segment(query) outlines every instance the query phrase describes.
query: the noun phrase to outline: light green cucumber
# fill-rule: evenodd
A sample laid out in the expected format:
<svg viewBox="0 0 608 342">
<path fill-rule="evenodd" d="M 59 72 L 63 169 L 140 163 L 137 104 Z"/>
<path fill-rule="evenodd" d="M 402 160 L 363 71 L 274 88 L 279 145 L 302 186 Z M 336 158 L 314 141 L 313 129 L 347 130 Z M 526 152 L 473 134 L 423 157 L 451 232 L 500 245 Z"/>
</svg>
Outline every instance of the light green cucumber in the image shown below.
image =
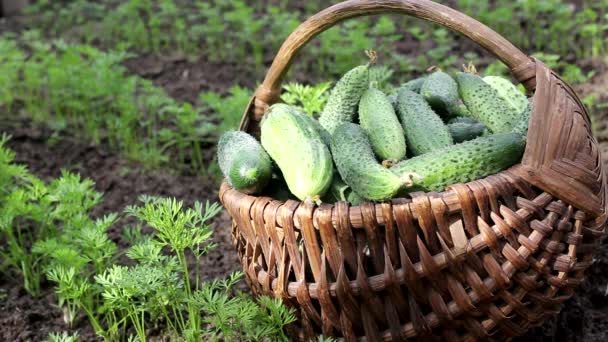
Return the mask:
<svg viewBox="0 0 608 342">
<path fill-rule="evenodd" d="M 439 150 L 401 162 L 393 166 L 390 170 L 400 177 L 410 176 L 413 183 L 412 187 L 407 187 L 407 191 L 441 191 L 451 184 L 464 183 L 497 173 L 515 164 L 521 160 L 525 145 L 523 137 L 519 133 L 509 132 L 479 138 Z"/>
<path fill-rule="evenodd" d="M 394 109 L 386 95 L 378 89 L 370 88 L 364 92 L 359 105 L 359 121 L 361 126 L 366 133 L 373 149 L 377 157 L 384 161 L 398 162 L 406 157 L 406 143 L 404 133 Z"/>
<path fill-rule="evenodd" d="M 238 190 L 249 194 L 259 192 L 268 182 L 272 174 L 272 162 L 269 156 L 257 140 L 245 132 L 239 131 L 230 131 L 223 134 L 218 143 L 218 162 L 220 169 L 230 185 Z"/>
<path fill-rule="evenodd" d="M 521 113 L 525 110 L 528 105 L 528 100 L 526 96 L 510 81 L 502 77 L 498 76 L 488 76 L 483 78 L 483 81 L 488 84 L 497 91 L 500 97 L 504 100 L 512 107 L 515 112 Z"/>
<path fill-rule="evenodd" d="M 470 140 L 474 139 L 482 135 L 486 129 L 485 125 L 478 122 L 452 122 L 447 125 L 451 135 L 455 143 L 459 143 Z"/>
<path fill-rule="evenodd" d="M 377 162 L 365 131 L 358 125 L 351 123 L 344 123 L 337 128 L 332 137 L 332 144 L 331 148 L 335 163 L 338 171 L 343 180 L 351 187 L 353 191 L 365 199 L 379 201 L 390 199 L 399 191 L 403 184 L 399 177 Z"/>
<path fill-rule="evenodd" d="M 317 129 L 313 119 L 290 106 L 283 104 L 274 104 L 265 115 L 261 124 L 261 141 L 262 145 L 278 166 L 290 191 L 299 199 L 304 201 L 317 200 L 326 193 L 331 183 L 333 174 L 333 164 L 330 152 L 327 146 L 323 143 L 321 135 Z"/>
<path fill-rule="evenodd" d="M 462 72 L 457 74 L 456 78 L 459 88 L 459 95 L 470 112 L 470 115 L 485 125 L 494 133 L 500 133 L 512 131 L 514 124 L 518 121 L 521 112 L 514 110 L 498 93 L 495 89 L 485 82 L 477 75 Z"/>
<path fill-rule="evenodd" d="M 340 79 L 332 90 L 325 106 L 319 118 L 319 123 L 332 135 L 336 127 L 342 123 L 347 122 L 353 122 L 359 102 L 363 93 L 369 86 L 369 63 L 355 68 L 349 71 Z"/>
<path fill-rule="evenodd" d="M 419 155 L 433 151 L 453 144 L 453 140 L 446 126 L 441 119 L 431 108 L 421 95 L 406 89 L 402 89 L 399 93 L 397 109 L 402 126 L 405 133 L 408 147 L 413 155 Z"/>
<path fill-rule="evenodd" d="M 459 101 L 458 86 L 455 80 L 447 73 L 440 71 L 435 71 L 426 78 L 420 90 L 420 93 L 433 109 L 436 113 L 444 113 L 448 115 L 455 115 Z"/>
</svg>

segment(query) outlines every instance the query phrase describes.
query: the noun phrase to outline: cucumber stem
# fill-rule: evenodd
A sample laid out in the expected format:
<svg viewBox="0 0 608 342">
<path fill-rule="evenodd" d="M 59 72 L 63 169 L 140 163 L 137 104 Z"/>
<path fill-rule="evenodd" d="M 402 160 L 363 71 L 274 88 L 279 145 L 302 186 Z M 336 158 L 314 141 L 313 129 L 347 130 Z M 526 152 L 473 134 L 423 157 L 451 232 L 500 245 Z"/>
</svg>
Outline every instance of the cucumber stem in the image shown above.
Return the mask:
<svg viewBox="0 0 608 342">
<path fill-rule="evenodd" d="M 305 204 L 310 206 L 314 206 L 316 205 L 318 206 L 322 204 L 321 197 L 318 195 L 314 195 L 316 196 L 308 196 L 304 201 Z"/>
<path fill-rule="evenodd" d="M 382 162 L 382 166 L 386 168 L 390 168 L 391 167 L 395 164 L 396 164 L 397 160 L 393 159 L 387 159 Z"/>
<path fill-rule="evenodd" d="M 376 64 L 378 56 L 376 51 L 374 50 L 366 50 L 365 52 L 369 59 L 370 59 L 369 64 L 372 65 Z"/>
<path fill-rule="evenodd" d="M 468 62 L 470 63 L 467 65 L 463 64 L 463 69 L 465 73 L 474 74 L 478 74 L 478 72 L 475 66 L 472 62 Z"/>
<path fill-rule="evenodd" d="M 419 174 L 412 172 L 408 172 L 406 173 L 400 177 L 400 179 L 402 183 L 405 188 L 409 188 L 413 186 L 414 184 L 414 179 L 422 179 L 422 178 Z"/>
</svg>

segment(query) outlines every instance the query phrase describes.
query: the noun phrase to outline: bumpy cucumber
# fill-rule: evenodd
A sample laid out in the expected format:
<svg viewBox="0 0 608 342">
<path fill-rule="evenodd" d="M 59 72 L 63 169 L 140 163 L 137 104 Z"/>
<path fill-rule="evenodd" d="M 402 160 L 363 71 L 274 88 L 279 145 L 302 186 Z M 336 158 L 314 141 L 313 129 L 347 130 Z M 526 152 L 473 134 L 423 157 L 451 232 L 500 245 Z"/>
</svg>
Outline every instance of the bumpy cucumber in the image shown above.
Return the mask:
<svg viewBox="0 0 608 342">
<path fill-rule="evenodd" d="M 386 95 L 378 89 L 370 88 L 364 92 L 359 105 L 359 117 L 360 125 L 367 134 L 373 150 L 378 158 L 382 160 L 389 160 L 394 162 L 402 160 L 406 154 L 406 143 L 404 134 L 394 109 Z"/>
<path fill-rule="evenodd" d="M 453 140 L 446 126 L 441 119 L 431 108 L 421 95 L 406 89 L 403 89 L 399 92 L 397 110 L 406 136 L 407 144 L 414 155 L 419 155 L 433 151 L 453 144 Z"/>
<path fill-rule="evenodd" d="M 348 202 L 352 205 L 358 205 L 364 202 L 366 200 L 357 194 L 341 179 L 339 175 L 334 174 L 334 178 L 329 190 L 326 195 L 323 199 L 323 202 L 330 203 L 335 203 L 339 201 L 343 201 Z"/>
<path fill-rule="evenodd" d="M 513 125 L 518 121 L 521 112 L 516 111 L 503 99 L 500 96 L 496 90 L 488 84 L 480 77 L 476 75 L 468 73 L 458 73 L 456 78 L 459 88 L 459 93 L 463 101 L 469 110 L 471 115 L 476 119 L 487 126 L 493 133 L 509 132 L 513 129 Z"/>
<path fill-rule="evenodd" d="M 363 129 L 358 125 L 351 123 L 344 123 L 337 128 L 332 137 L 332 144 L 331 149 L 338 172 L 342 178 L 358 195 L 369 200 L 385 200 L 391 198 L 399 191 L 402 186 L 400 178 L 377 162 L 367 136 Z"/>
<path fill-rule="evenodd" d="M 352 122 L 356 113 L 358 104 L 363 93 L 369 87 L 369 64 L 356 67 L 348 72 L 340 79 L 332 90 L 325 106 L 319 118 L 319 123 L 332 135 L 336 127 L 342 123 L 347 122 Z"/>
<path fill-rule="evenodd" d="M 431 106 L 436 113 L 445 113 L 449 115 L 455 115 L 456 107 L 459 103 L 458 85 L 452 77 L 446 73 L 441 71 L 435 71 L 426 78 L 420 90 L 420 93 Z"/>
<path fill-rule="evenodd" d="M 285 104 L 277 104 L 272 106 L 266 114 L 261 124 L 261 139 L 262 145 L 278 166 L 291 193 L 301 200 L 317 199 L 324 195 L 331 183 L 333 174 L 333 165 L 331 155 L 327 146 L 323 143 L 321 135 L 317 129 L 312 118 Z"/>
<path fill-rule="evenodd" d="M 480 137 L 476 139 L 439 150 L 398 163 L 390 169 L 399 177 L 410 175 L 414 185 L 406 190 L 411 191 L 441 191 L 451 184 L 467 182 L 500 172 L 520 161 L 525 145 L 523 137 L 519 133 L 510 132 L 484 137 Z"/>
<path fill-rule="evenodd" d="M 405 83 L 400 86 L 400 89 L 406 89 L 415 92 L 420 93 L 421 89 L 427 78 L 427 76 L 423 76 L 409 81 Z"/>
<path fill-rule="evenodd" d="M 527 137 L 527 135 L 529 124 L 530 119 L 532 111 L 532 102 L 530 101 L 522 113 L 520 118 L 518 122 L 514 125 L 514 127 L 513 131 L 518 133 L 524 136 L 525 137 Z"/>
<path fill-rule="evenodd" d="M 448 124 L 460 123 L 475 124 L 479 123 L 480 122 L 471 117 L 465 116 L 458 116 L 453 118 L 448 121 Z"/>
<path fill-rule="evenodd" d="M 483 82 L 484 81 L 497 91 L 500 97 L 504 100 L 512 107 L 515 112 L 521 113 L 525 110 L 528 105 L 528 100 L 526 96 L 511 82 L 503 77 L 497 76 L 488 76 L 483 78 Z"/>
<path fill-rule="evenodd" d="M 331 136 L 327 130 L 322 126 L 320 124 L 318 121 L 313 119 L 312 121 L 315 127 L 320 135 L 322 140 L 325 145 L 329 148 L 331 144 Z"/>
<path fill-rule="evenodd" d="M 455 143 L 460 143 L 466 141 L 471 140 L 478 137 L 482 135 L 486 129 L 485 125 L 478 122 L 454 122 L 448 124 L 448 128 L 453 139 Z"/>
<path fill-rule="evenodd" d="M 272 162 L 269 156 L 257 140 L 245 132 L 239 131 L 230 131 L 223 134 L 218 143 L 218 162 L 220 169 L 230 185 L 236 189 L 246 193 L 257 193 L 267 184 L 272 174 Z"/>
</svg>

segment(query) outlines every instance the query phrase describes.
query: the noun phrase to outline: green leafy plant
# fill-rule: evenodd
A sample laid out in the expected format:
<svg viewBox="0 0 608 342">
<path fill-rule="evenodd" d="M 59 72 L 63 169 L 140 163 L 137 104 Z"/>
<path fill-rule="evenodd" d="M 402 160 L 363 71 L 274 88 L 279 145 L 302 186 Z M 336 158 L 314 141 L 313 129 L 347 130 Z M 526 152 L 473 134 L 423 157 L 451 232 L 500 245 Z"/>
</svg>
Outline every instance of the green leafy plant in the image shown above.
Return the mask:
<svg viewBox="0 0 608 342">
<path fill-rule="evenodd" d="M 211 114 L 214 120 L 219 122 L 218 133 L 222 133 L 229 130 L 237 129 L 243 114 L 252 95 L 252 91 L 246 88 L 241 87 L 237 85 L 230 88 L 228 96 L 223 96 L 219 93 L 210 91 L 202 93 L 199 98 L 202 103 L 203 109 L 205 109 L 208 114 Z"/>
<path fill-rule="evenodd" d="M 223 280 L 201 281 L 201 257 L 216 245 L 211 241 L 212 231 L 209 221 L 222 210 L 218 204 L 196 202 L 192 208 L 185 208 L 182 202 L 173 199 L 141 196 L 142 204 L 125 208 L 126 214 L 139 220 L 137 224 L 123 230 L 123 237 L 131 244 L 123 255 L 116 243 L 108 237 L 108 230 L 117 224 L 120 216 L 112 213 L 97 219 L 91 218 L 90 210 L 101 201 L 101 194 L 95 191 L 93 182 L 64 171 L 61 177 L 46 184 L 28 173 L 24 167 L 13 164 L 14 153 L 4 147 L 9 137 L 4 136 L 0 141 L 0 239 L 5 242 L 0 250 L 2 261 L 0 272 L 7 274 L 19 273 L 23 279 L 25 288 L 34 295 L 40 294 L 40 283 L 44 275 L 54 286 L 59 308 L 63 311 L 64 321 L 70 326 L 84 314 L 97 334 L 107 340 L 146 340 L 151 327 L 165 326 L 165 336 L 182 337 L 187 341 L 199 341 L 203 339 L 287 341 L 283 327 L 296 319 L 293 311 L 284 307 L 279 300 L 262 297 L 256 300 L 232 289 L 242 276 L 240 271 Z M 49 334 L 49 341 L 71 341 L 77 339 L 77 335 L 61 334 Z M 153 229 L 153 234 L 144 234 L 141 229 L 145 225 Z M 135 337 L 130 337 L 131 326 L 135 332 Z"/>
<path fill-rule="evenodd" d="M 313 86 L 296 83 L 289 83 L 283 86 L 284 92 L 281 97 L 284 102 L 299 108 L 309 115 L 314 116 L 320 113 L 323 109 L 329 95 L 327 91 L 331 86 L 331 82 L 325 82 Z"/>
<path fill-rule="evenodd" d="M 48 337 L 48 342 L 77 342 L 78 340 L 79 335 L 78 333 L 70 334 L 69 333 L 64 331 L 65 332 L 59 333 L 51 332 Z"/>
</svg>

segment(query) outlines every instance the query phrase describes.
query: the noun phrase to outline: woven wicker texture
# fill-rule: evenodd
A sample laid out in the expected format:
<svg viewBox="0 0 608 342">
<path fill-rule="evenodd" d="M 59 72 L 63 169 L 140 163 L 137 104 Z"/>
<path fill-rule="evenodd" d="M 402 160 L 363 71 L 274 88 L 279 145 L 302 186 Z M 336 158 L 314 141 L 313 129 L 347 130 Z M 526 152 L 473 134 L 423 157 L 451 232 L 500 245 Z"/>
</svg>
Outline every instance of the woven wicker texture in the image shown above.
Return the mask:
<svg viewBox="0 0 608 342">
<path fill-rule="evenodd" d="M 347 341 L 398 341 L 411 338 L 473 341 L 487 339 L 501 340 L 522 334 L 556 313 L 580 283 L 604 232 L 606 220 L 605 178 L 596 141 L 592 136 L 588 114 L 573 90 L 542 63 L 526 56 L 493 31 L 463 14 L 427 0 L 398 0 L 376 1 L 351 0 L 331 7 L 306 21 L 287 39 L 244 115 L 241 128 L 255 134 L 258 130 L 258 122 L 267 106 L 277 101 L 281 81 L 296 52 L 314 36 L 341 20 L 367 14 L 391 11 L 413 15 L 442 24 L 467 36 L 489 50 L 509 66 L 513 74 L 535 97 L 525 154 L 521 163 L 499 174 L 465 184 L 455 184 L 442 193 L 413 193 L 410 198 L 352 206 L 342 202 L 312 207 L 297 201 L 280 202 L 270 198 L 245 195 L 222 183 L 220 199 L 233 219 L 233 239 L 252 290 L 256 293 L 276 296 L 297 309 L 300 320 L 290 331 L 292 337 L 305 340 L 320 334 L 342 337 Z"/>
</svg>

